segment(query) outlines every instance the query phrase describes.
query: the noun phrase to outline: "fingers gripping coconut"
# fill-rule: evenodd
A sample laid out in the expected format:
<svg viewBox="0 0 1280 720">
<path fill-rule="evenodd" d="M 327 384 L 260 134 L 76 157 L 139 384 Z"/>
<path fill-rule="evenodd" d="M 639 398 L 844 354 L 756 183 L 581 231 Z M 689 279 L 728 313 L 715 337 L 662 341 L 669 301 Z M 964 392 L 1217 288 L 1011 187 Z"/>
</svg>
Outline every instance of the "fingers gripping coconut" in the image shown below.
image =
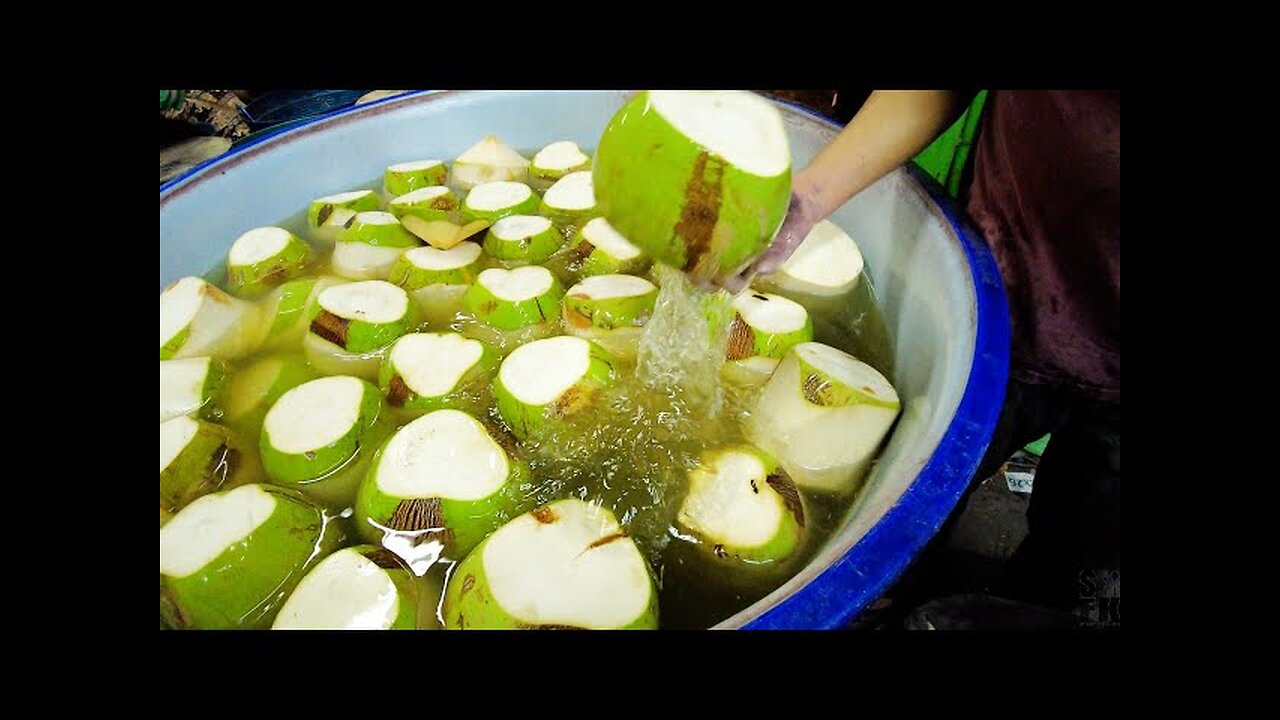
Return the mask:
<svg viewBox="0 0 1280 720">
<path fill-rule="evenodd" d="M 508 455 L 479 421 L 463 412 L 447 409 L 429 413 L 404 426 L 380 449 L 360 487 L 356 507 L 356 519 L 360 534 L 368 541 L 395 548 L 394 536 L 407 537 L 412 545 L 438 541 L 450 558 L 460 559 L 513 513 L 517 487 L 529 477 L 529 467 Z"/>
<path fill-rule="evenodd" d="M 647 91 L 638 94 L 615 115 L 602 135 L 593 166 L 594 189 L 599 211 L 624 236 L 656 260 L 683 270 L 700 283 L 738 272 L 766 248 L 783 221 L 791 196 L 791 154 L 781 114 L 769 101 L 757 95 L 739 91 Z"/>
<path fill-rule="evenodd" d="M 442 604 L 446 629 L 654 629 L 658 627 L 658 595 L 651 571 L 636 545 L 609 510 L 574 498 L 551 503 L 517 518 L 498 529 L 466 557 L 452 572 Z"/>
<path fill-rule="evenodd" d="M 272 630 L 411 630 L 417 627 L 418 603 L 418 585 L 408 566 L 393 553 L 376 545 L 360 545 L 334 552 L 318 564 L 303 578 L 281 608 L 272 626 Z"/>
</svg>

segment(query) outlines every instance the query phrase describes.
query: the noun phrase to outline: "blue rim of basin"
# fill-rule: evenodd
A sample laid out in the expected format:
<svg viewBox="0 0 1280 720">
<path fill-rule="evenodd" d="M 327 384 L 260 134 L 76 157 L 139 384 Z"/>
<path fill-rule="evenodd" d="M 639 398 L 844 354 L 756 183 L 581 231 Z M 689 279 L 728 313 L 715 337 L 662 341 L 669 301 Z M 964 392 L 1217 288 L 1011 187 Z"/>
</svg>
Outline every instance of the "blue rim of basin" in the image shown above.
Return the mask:
<svg viewBox="0 0 1280 720">
<path fill-rule="evenodd" d="M 1003 403 L 1009 369 L 1010 321 L 1004 286 L 990 249 L 941 186 L 925 173 L 909 163 L 910 172 L 944 216 L 964 253 L 974 285 L 976 304 L 976 334 L 973 357 L 963 396 L 945 433 L 913 483 L 875 525 L 842 556 L 805 585 L 742 626 L 746 629 L 836 629 L 846 626 L 869 604 L 885 593 L 937 531 L 964 492 L 989 443 Z M 278 139 L 324 120 L 408 97 L 440 92 L 436 90 L 410 92 L 318 115 L 296 125 L 233 147 L 228 152 L 199 164 L 160 186 L 161 195 L 217 164 L 266 141 Z M 826 116 L 786 100 L 769 97 L 835 130 L 842 127 Z"/>
</svg>

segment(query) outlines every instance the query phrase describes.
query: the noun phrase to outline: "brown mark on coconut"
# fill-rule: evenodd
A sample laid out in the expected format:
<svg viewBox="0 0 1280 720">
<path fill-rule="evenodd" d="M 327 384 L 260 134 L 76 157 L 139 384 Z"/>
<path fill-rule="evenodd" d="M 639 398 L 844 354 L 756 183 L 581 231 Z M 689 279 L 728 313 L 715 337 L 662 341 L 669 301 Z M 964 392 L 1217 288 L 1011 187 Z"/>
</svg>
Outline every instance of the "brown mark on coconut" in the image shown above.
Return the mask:
<svg viewBox="0 0 1280 720">
<path fill-rule="evenodd" d="M 615 541 L 628 537 L 627 531 L 619 531 L 599 538 L 588 545 L 587 550 L 594 549 L 608 544 Z"/>
<path fill-rule="evenodd" d="M 442 528 L 446 528 L 440 498 L 415 498 L 401 500 L 388 521 L 388 526 L 394 530 L 403 531 L 415 531 Z"/>
<path fill-rule="evenodd" d="M 318 336 L 334 344 L 345 348 L 347 342 L 350 320 L 338 316 L 326 310 L 321 310 L 311 323 L 310 330 Z"/>
<path fill-rule="evenodd" d="M 387 400 L 390 405 L 402 408 L 412 394 L 412 390 L 407 385 L 400 375 L 396 375 L 391 378 L 388 388 Z"/>
<path fill-rule="evenodd" d="M 784 474 L 774 474 L 767 477 L 766 482 L 771 487 L 781 496 L 786 507 L 796 519 L 797 523 L 802 529 L 805 525 L 805 520 L 803 506 L 798 489 L 792 480 Z"/>
<path fill-rule="evenodd" d="M 548 507 L 543 506 L 536 509 L 531 512 L 532 516 L 539 522 L 543 524 L 551 524 L 557 521 L 558 517 L 555 512 Z"/>
<path fill-rule="evenodd" d="M 324 204 L 319 211 L 317 215 L 317 225 L 323 225 L 333 212 L 333 206 L 330 204 Z"/>
<path fill-rule="evenodd" d="M 401 565 L 396 555 L 390 551 L 384 548 L 379 548 L 363 553 L 363 555 L 380 568 L 394 570 L 401 569 Z"/>
<path fill-rule="evenodd" d="M 689 181 L 685 189 L 685 204 L 674 230 L 677 237 L 683 240 L 685 251 L 685 263 L 683 269 L 698 278 L 715 267 L 715 254 L 712 242 L 720 210 L 724 166 L 722 161 L 703 151 L 698 155 Z"/>
<path fill-rule="evenodd" d="M 734 319 L 731 324 L 725 352 L 726 359 L 732 361 L 744 359 L 750 357 L 754 354 L 754 343 L 753 334 L 748 324 L 742 319 L 741 315 L 735 315 Z"/>
</svg>

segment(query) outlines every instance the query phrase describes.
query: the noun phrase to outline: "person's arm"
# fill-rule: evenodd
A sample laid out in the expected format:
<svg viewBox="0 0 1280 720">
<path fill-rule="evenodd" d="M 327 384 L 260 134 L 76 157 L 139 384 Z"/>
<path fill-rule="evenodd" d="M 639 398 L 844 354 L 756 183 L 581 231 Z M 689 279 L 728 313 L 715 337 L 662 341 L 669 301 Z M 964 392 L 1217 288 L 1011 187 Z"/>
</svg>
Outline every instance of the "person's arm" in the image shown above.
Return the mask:
<svg viewBox="0 0 1280 720">
<path fill-rule="evenodd" d="M 756 262 L 739 275 L 721 279 L 719 284 L 735 292 L 746 286 L 755 274 L 765 274 L 777 270 L 796 249 L 816 223 L 827 217 L 853 196 L 913 157 L 955 121 L 967 105 L 970 93 L 946 90 L 878 91 L 873 92 L 843 131 L 793 180 L 791 204 L 787 216 L 772 243 Z"/>
</svg>

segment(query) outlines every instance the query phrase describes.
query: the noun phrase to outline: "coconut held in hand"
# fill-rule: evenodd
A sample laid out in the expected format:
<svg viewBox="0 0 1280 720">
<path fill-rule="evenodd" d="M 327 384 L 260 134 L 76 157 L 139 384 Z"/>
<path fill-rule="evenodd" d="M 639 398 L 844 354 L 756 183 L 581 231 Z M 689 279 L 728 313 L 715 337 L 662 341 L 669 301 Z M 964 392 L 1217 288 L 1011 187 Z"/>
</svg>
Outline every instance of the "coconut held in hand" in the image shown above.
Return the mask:
<svg viewBox="0 0 1280 720">
<path fill-rule="evenodd" d="M 769 100 L 745 91 L 655 91 L 640 92 L 613 117 L 600 140 L 592 173 L 598 211 L 625 237 L 655 259 L 681 269 L 698 281 L 736 272 L 760 254 L 772 240 L 786 214 L 791 193 L 791 155 L 781 115 Z"/>
</svg>

